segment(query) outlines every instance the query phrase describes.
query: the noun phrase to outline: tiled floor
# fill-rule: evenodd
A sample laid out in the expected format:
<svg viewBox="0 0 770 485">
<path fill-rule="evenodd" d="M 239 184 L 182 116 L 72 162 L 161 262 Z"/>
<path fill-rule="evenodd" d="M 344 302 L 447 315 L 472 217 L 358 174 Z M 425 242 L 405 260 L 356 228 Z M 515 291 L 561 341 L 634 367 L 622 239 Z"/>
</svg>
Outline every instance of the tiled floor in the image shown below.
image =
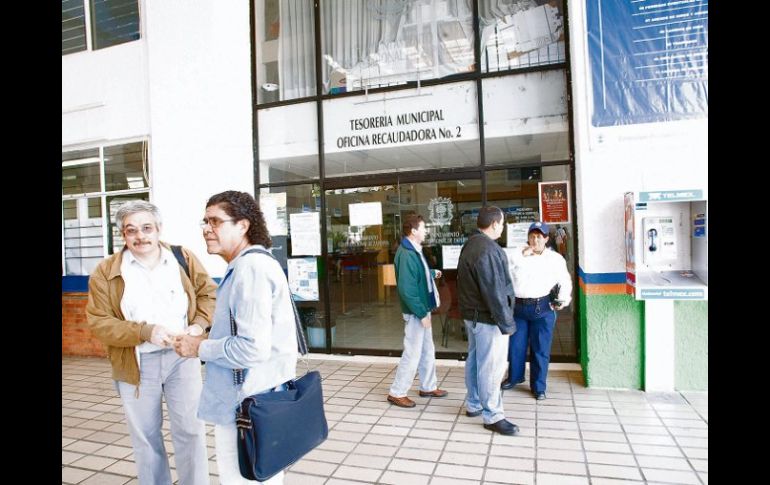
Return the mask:
<svg viewBox="0 0 770 485">
<path fill-rule="evenodd" d="M 437 370 L 440 387 L 449 391 L 447 399 L 418 398 L 416 385 L 409 394 L 418 404 L 414 409 L 400 409 L 384 401 L 396 367 L 395 360 L 315 356 L 309 365 L 320 370 L 324 380 L 326 413 L 330 429 L 329 439 L 286 472 L 286 485 L 375 483 L 410 484 L 579 484 L 660 483 L 708 484 L 708 393 L 651 393 L 586 389 L 579 372 L 554 371 L 549 375 L 548 400 L 535 402 L 523 384 L 503 395 L 507 417 L 521 427 L 520 435 L 511 438 L 494 434 L 481 427 L 482 419 L 465 417 L 463 403 L 465 391 L 462 362 L 442 361 Z M 64 357 L 62 361 L 62 482 L 69 484 L 136 484 L 135 465 L 119 399 L 110 380 L 109 363 L 104 359 Z M 208 426 L 209 459 L 212 484 L 218 484 L 212 427 Z M 164 428 L 175 481 L 173 450 L 166 420 Z"/>
<path fill-rule="evenodd" d="M 394 350 L 398 352 L 402 349 L 404 324 L 400 304 L 397 296 L 393 296 L 388 304 L 376 302 L 371 302 L 361 306 L 360 301 L 345 314 L 334 312 L 333 317 L 336 327 L 333 345 L 342 348 L 377 349 Z M 461 330 L 463 324 L 461 318 L 448 319 L 448 331 L 447 348 L 442 345 L 442 315 L 434 314 L 432 318 L 434 344 L 437 351 L 457 352 L 467 354 L 468 345 Z M 554 333 L 551 351 L 552 356 L 569 356 L 574 358 L 576 352 L 573 317 L 569 309 L 559 313 Z"/>
</svg>

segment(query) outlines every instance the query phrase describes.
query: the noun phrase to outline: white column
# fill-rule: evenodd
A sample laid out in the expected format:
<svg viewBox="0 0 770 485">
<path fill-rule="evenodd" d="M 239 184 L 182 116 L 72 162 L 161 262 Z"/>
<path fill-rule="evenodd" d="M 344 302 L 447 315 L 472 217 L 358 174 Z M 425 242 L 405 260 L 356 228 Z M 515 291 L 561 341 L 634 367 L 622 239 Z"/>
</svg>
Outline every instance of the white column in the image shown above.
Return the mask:
<svg viewBox="0 0 770 485">
<path fill-rule="evenodd" d="M 674 391 L 674 369 L 675 347 L 674 324 L 674 300 L 645 300 L 645 344 L 644 355 L 645 377 L 645 391 L 657 391 L 670 392 Z"/>
</svg>

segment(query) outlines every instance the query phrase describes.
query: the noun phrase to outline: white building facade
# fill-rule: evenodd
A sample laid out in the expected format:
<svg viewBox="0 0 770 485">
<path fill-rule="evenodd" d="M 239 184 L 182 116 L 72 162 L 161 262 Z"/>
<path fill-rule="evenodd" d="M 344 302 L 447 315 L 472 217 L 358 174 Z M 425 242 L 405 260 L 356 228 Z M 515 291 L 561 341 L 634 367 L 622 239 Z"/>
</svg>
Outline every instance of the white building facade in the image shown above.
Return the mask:
<svg viewBox="0 0 770 485">
<path fill-rule="evenodd" d="M 443 303 L 434 316 L 434 336 L 439 357 L 464 358 L 467 348 L 456 307 L 456 254 L 474 227 L 479 207 L 493 204 L 504 210 L 507 228 L 500 243 L 510 252 L 522 244 L 522 230 L 534 219 L 550 222 L 552 248 L 564 256 L 574 279 L 573 305 L 560 312 L 552 348 L 552 361 L 580 363 L 589 386 L 645 389 L 659 375 L 671 376 L 669 388 L 707 389 L 707 301 L 675 301 L 661 311 L 670 362 L 657 368 L 649 367 L 651 349 L 644 336 L 658 323 L 645 320 L 645 304 L 626 292 L 623 193 L 698 189 L 707 195 L 707 69 L 695 62 L 707 47 L 707 4 L 688 5 L 689 18 L 642 7 L 610 7 L 594 1 L 388 0 L 272 0 L 165 2 L 62 0 L 62 265 L 64 293 L 83 294 L 88 274 L 102 258 L 123 247 L 112 217 L 122 201 L 137 198 L 153 201 L 163 213 L 163 239 L 195 250 L 214 277 L 221 277 L 226 264 L 219 258 L 207 255 L 199 226 L 208 196 L 228 189 L 255 193 L 269 222 L 275 253 L 286 270 L 315 350 L 330 353 L 399 355 L 403 333 L 397 293 L 389 280 L 403 215 L 413 210 L 424 216 L 430 233 L 425 248 L 430 265 L 446 273 L 439 286 Z M 664 55 L 689 68 L 629 82 L 625 73 L 645 72 L 644 63 L 627 62 L 652 51 L 633 50 L 653 38 L 647 28 L 664 32 Z"/>
</svg>

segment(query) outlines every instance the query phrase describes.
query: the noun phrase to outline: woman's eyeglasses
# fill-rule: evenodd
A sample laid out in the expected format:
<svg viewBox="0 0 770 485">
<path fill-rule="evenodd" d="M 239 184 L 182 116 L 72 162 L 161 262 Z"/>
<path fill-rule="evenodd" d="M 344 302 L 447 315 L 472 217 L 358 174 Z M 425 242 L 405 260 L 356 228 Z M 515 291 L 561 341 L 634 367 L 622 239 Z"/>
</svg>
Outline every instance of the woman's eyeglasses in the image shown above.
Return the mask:
<svg viewBox="0 0 770 485">
<path fill-rule="evenodd" d="M 213 229 L 217 229 L 222 223 L 227 222 L 236 221 L 233 219 L 221 219 L 214 217 L 215 218 L 203 219 L 200 223 L 200 227 L 204 229 L 207 225 Z"/>
</svg>

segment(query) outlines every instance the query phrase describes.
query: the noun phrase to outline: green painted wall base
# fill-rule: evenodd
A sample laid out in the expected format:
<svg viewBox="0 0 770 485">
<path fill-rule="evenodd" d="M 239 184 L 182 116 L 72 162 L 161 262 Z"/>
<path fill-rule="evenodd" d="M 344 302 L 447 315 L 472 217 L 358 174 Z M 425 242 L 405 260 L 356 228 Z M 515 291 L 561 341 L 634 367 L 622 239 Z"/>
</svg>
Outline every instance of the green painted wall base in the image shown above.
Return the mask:
<svg viewBox="0 0 770 485">
<path fill-rule="evenodd" d="M 643 302 L 638 302 L 630 295 L 593 295 L 587 296 L 580 290 L 581 360 L 586 387 L 605 387 L 635 389 L 643 389 L 643 343 L 644 309 Z"/>
<path fill-rule="evenodd" d="M 674 306 L 675 318 L 675 386 L 677 390 L 689 390 L 708 391 L 708 302 L 698 301 L 677 301 Z"/>
<path fill-rule="evenodd" d="M 631 295 L 586 295 L 580 288 L 580 360 L 586 386 L 634 389 L 644 389 L 644 301 L 636 301 Z M 708 302 L 677 301 L 674 305 L 675 337 L 675 390 L 708 391 Z"/>
</svg>

